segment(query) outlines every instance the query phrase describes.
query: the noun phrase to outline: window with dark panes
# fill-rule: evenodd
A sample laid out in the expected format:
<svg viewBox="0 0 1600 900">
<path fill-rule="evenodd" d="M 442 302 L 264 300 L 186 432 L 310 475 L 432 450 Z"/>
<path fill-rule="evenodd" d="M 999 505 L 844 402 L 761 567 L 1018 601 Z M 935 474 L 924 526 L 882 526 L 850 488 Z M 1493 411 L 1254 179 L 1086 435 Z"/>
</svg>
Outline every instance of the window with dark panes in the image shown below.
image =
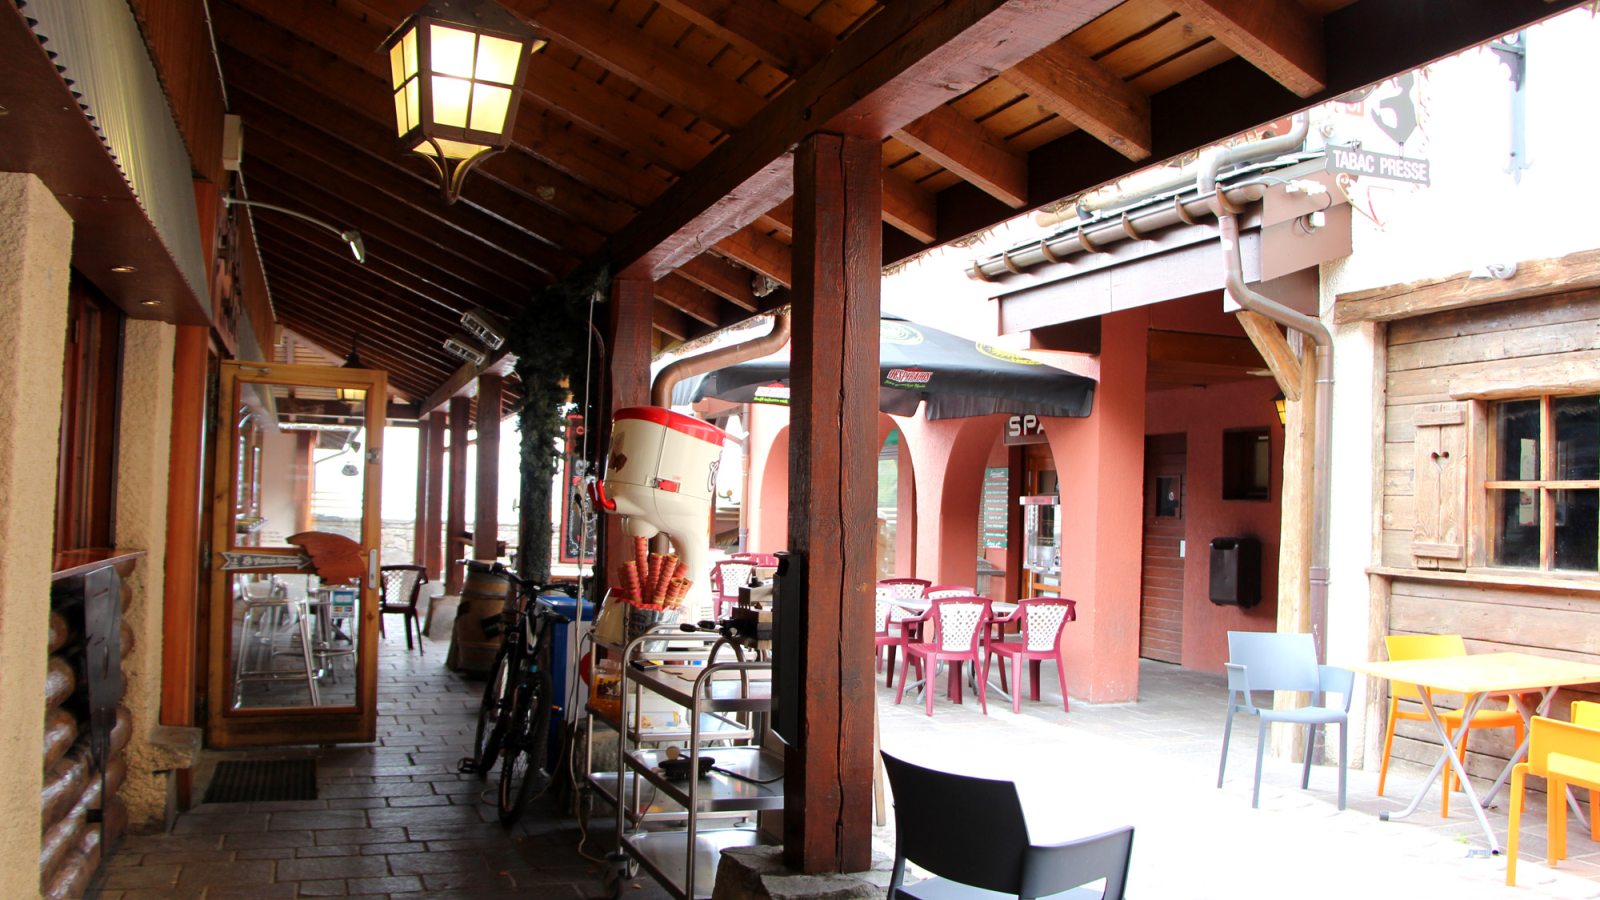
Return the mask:
<svg viewBox="0 0 1600 900">
<path fill-rule="evenodd" d="M 1489 560 L 1491 565 L 1548 570 L 1600 572 L 1600 393 L 1577 396 L 1547 397 L 1503 401 L 1490 405 L 1490 463 L 1488 467 L 1487 502 Z"/>
</svg>

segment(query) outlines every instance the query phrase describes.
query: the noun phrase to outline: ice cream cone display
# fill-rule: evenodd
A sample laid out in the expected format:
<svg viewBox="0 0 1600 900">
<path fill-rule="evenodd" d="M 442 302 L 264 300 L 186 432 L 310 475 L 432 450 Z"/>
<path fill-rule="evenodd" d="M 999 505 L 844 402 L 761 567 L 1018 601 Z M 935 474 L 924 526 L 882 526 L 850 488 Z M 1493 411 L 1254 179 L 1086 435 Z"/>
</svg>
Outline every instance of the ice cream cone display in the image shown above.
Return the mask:
<svg viewBox="0 0 1600 900">
<path fill-rule="evenodd" d="M 679 576 L 690 584 L 681 603 L 693 618 L 703 617 L 709 610 L 710 515 L 726 433 L 710 423 L 660 407 L 628 407 L 614 413 L 605 474 L 595 498 L 605 512 L 623 517 L 623 532 L 634 539 L 633 554 L 640 585 L 634 596 L 639 603 L 653 602 L 658 596 L 664 603 L 671 596 L 670 585 Z M 668 567 L 651 558 L 645 542 L 660 533 L 669 537 L 677 556 Z M 625 581 L 618 592 L 632 589 Z"/>
</svg>

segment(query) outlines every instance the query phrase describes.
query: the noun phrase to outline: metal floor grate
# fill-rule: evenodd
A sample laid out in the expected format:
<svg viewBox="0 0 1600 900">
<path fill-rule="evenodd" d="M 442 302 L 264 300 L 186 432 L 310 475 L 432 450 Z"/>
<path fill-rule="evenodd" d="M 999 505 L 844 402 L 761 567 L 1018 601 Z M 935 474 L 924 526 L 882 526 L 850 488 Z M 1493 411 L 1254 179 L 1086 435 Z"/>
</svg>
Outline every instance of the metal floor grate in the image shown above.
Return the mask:
<svg viewBox="0 0 1600 900">
<path fill-rule="evenodd" d="M 235 760 L 219 762 L 207 787 L 203 803 L 222 803 L 317 800 L 316 773 L 316 761 L 312 759 L 289 759 L 285 760 Z"/>
</svg>

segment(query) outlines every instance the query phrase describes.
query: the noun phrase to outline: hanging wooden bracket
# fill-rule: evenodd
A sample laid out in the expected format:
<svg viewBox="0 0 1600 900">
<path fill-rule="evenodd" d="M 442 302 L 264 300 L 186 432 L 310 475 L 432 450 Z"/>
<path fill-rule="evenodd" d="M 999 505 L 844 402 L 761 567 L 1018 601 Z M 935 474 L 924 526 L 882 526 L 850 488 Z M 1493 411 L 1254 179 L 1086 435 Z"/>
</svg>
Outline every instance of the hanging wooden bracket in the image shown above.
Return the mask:
<svg viewBox="0 0 1600 900">
<path fill-rule="evenodd" d="M 1268 366 L 1287 400 L 1296 402 L 1301 399 L 1303 380 L 1303 365 L 1314 364 L 1309 359 L 1303 363 L 1290 348 L 1284 334 L 1273 321 L 1262 315 L 1249 310 L 1241 309 L 1236 313 L 1237 319 Z"/>
</svg>

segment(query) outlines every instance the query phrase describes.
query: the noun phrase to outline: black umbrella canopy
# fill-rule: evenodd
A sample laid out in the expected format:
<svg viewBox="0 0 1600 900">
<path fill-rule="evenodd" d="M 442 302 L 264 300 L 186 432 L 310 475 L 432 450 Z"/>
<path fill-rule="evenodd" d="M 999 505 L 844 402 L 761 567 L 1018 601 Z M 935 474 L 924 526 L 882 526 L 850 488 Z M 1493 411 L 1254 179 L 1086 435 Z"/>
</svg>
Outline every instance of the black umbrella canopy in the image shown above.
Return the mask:
<svg viewBox="0 0 1600 900">
<path fill-rule="evenodd" d="M 993 413 L 1080 417 L 1090 415 L 1096 380 L 1068 373 L 985 343 L 974 341 L 887 315 L 880 320 L 879 409 L 900 416 L 915 415 L 919 403 L 926 403 L 926 417 L 931 420 L 987 415 Z M 674 388 L 673 403 L 682 406 L 708 397 L 727 401 L 788 405 L 790 358 L 788 345 L 775 354 L 686 379 Z"/>
</svg>

